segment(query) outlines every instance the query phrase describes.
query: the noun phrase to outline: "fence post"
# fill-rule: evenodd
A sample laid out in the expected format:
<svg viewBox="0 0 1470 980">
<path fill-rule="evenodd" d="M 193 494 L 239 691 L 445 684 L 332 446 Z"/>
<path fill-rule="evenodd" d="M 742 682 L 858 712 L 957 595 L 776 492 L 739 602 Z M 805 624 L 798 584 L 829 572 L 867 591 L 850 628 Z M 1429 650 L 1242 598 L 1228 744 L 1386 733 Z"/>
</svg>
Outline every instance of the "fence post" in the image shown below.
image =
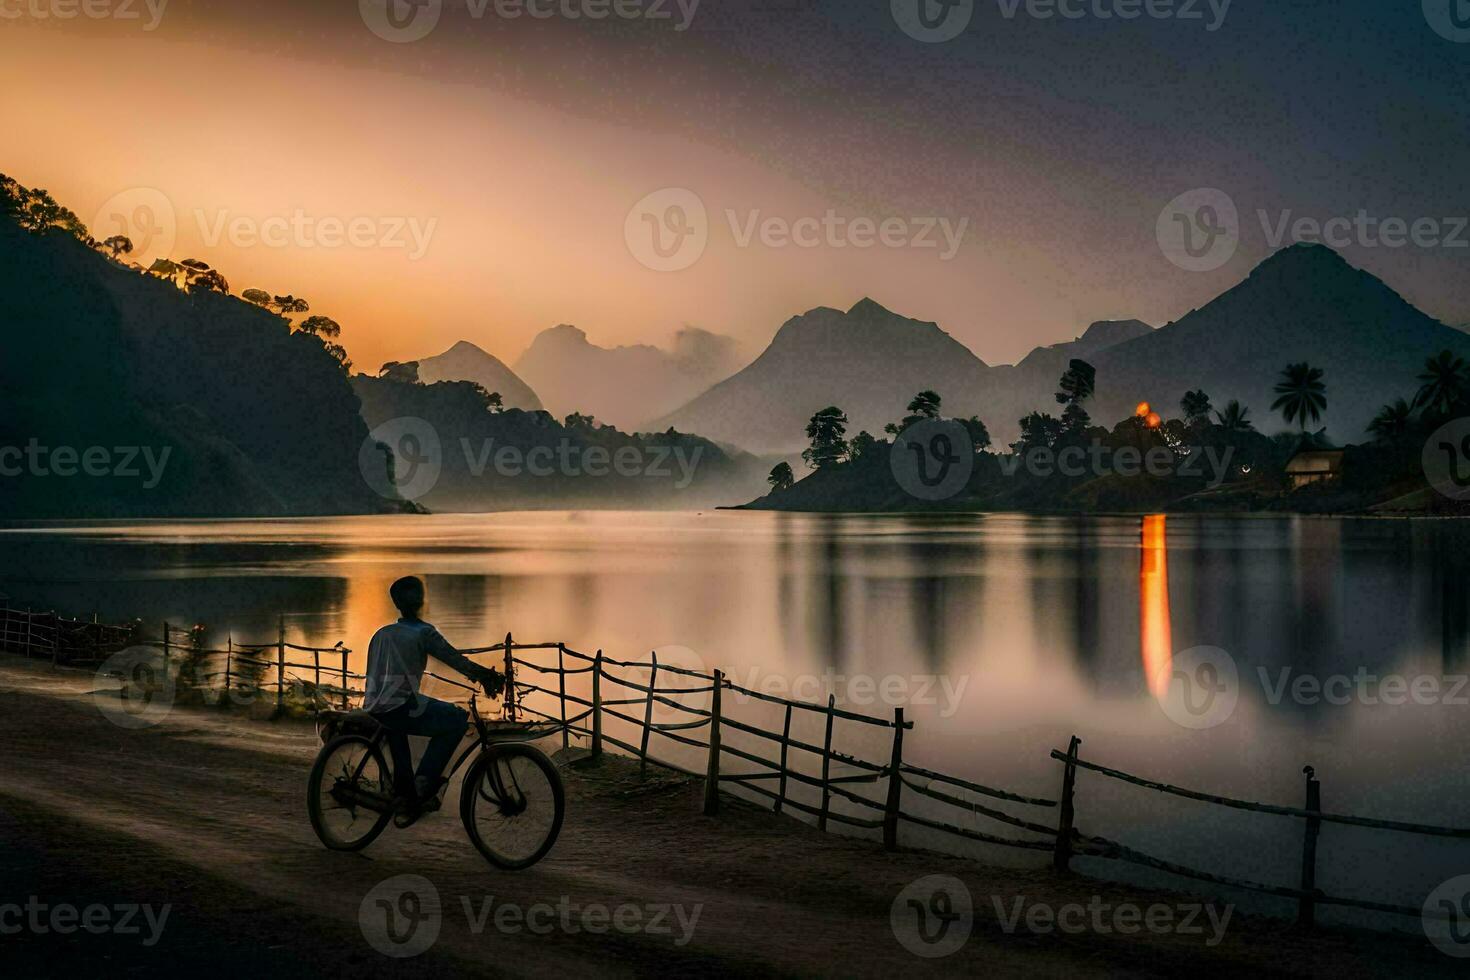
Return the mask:
<svg viewBox="0 0 1470 980">
<path fill-rule="evenodd" d="M 1317 842 L 1321 821 L 1315 817 L 1310 817 L 1305 820 L 1300 889 L 1309 895 L 1316 894 L 1315 873 Z M 1306 777 L 1306 810 L 1321 813 L 1320 786 L 1312 766 L 1308 765 L 1303 770 Z M 1310 897 L 1299 897 L 1298 926 L 1310 927 L 1315 925 L 1315 900 Z"/>
<path fill-rule="evenodd" d="M 278 617 L 277 671 L 278 677 L 276 697 L 277 710 L 283 707 L 285 686 L 284 680 L 285 658 L 285 636 L 284 615 L 282 614 Z"/>
<path fill-rule="evenodd" d="M 513 644 L 512 634 L 508 632 L 505 638 L 505 686 L 503 702 L 507 717 L 513 724 L 517 719 L 517 709 L 514 679 Z"/>
<path fill-rule="evenodd" d="M 1070 740 L 1064 772 L 1058 830 L 1054 853 L 1054 870 L 1063 873 L 1068 872 L 1072 848 L 1074 817 L 1074 791 L 1076 771 L 1076 762 L 1081 739 L 1073 735 Z"/>
<path fill-rule="evenodd" d="M 163 625 L 163 643 L 162 650 L 164 671 L 167 673 L 170 659 L 171 628 L 169 623 L 166 620 Z"/>
<path fill-rule="evenodd" d="M 787 702 L 785 710 L 785 717 L 780 752 L 780 769 L 778 791 L 773 809 L 775 813 L 780 813 L 782 808 L 787 784 L 787 762 L 793 706 Z"/>
<path fill-rule="evenodd" d="M 724 673 L 717 668 L 713 673 L 713 695 L 711 705 L 711 718 L 709 736 L 709 753 L 706 777 L 704 807 L 704 815 L 715 816 L 719 809 L 719 778 L 721 745 L 720 728 L 721 706 L 721 694 L 724 681 Z"/>
<path fill-rule="evenodd" d="M 592 736 L 590 750 L 591 759 L 599 759 L 602 752 L 602 733 L 601 700 L 600 696 L 603 656 L 602 650 L 598 650 L 594 659 L 592 685 Z"/>
<path fill-rule="evenodd" d="M 890 766 L 890 780 L 884 818 L 884 845 L 886 850 L 892 851 L 897 850 L 897 835 L 902 783 L 902 746 L 904 727 L 904 709 L 900 707 L 895 709 L 895 728 Z"/>
<path fill-rule="evenodd" d="M 566 644 L 559 642 L 558 647 L 559 690 L 560 710 L 564 750 L 570 750 L 570 736 L 567 722 L 566 675 L 564 654 Z"/>
<path fill-rule="evenodd" d="M 28 658 L 31 654 L 32 642 L 32 630 L 33 614 L 32 607 L 28 606 L 26 612 L 25 649 L 25 654 Z"/>
<path fill-rule="evenodd" d="M 645 714 L 640 751 L 640 779 L 645 778 L 652 721 L 654 697 L 653 691 L 656 686 L 657 662 L 656 652 L 651 654 L 652 665 L 649 677 L 649 690 L 647 694 L 645 706 Z"/>
<path fill-rule="evenodd" d="M 233 646 L 232 632 L 227 637 L 227 654 L 226 667 L 224 675 L 224 695 L 228 700 L 232 688 L 231 681 Z"/>
<path fill-rule="evenodd" d="M 822 798 L 818 826 L 819 830 L 825 830 L 828 822 L 828 815 L 830 807 L 830 791 L 829 777 L 834 718 L 835 695 L 829 695 L 826 717 L 825 737 L 822 764 Z"/>
<path fill-rule="evenodd" d="M 341 678 L 342 690 L 341 695 L 342 711 L 348 711 L 350 706 L 349 697 L 349 656 L 351 651 L 344 646 L 341 650 Z"/>
<path fill-rule="evenodd" d="M 318 693 L 320 692 L 321 682 L 321 656 L 319 650 L 313 649 L 314 673 L 314 683 Z"/>
</svg>

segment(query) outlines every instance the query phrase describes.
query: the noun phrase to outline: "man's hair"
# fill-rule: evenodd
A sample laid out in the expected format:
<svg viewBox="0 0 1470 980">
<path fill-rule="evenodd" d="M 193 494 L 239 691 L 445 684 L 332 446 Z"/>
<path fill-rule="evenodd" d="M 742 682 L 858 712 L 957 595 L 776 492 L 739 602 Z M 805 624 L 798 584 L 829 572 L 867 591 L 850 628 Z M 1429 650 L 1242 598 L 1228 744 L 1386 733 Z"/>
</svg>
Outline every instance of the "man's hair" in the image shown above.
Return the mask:
<svg viewBox="0 0 1470 980">
<path fill-rule="evenodd" d="M 425 596 L 425 587 L 423 581 L 414 575 L 398 579 L 390 586 L 389 593 L 394 604 L 405 617 L 415 616 L 423 607 Z"/>
</svg>

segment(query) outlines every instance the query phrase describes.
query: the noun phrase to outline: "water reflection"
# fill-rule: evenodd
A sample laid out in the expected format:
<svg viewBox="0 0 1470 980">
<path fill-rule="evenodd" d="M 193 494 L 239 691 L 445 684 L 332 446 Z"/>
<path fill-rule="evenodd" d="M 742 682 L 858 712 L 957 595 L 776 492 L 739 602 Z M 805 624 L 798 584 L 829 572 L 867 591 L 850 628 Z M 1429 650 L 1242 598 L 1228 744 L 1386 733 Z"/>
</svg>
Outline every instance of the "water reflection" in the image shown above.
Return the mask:
<svg viewBox="0 0 1470 980">
<path fill-rule="evenodd" d="M 1164 698 L 1168 692 L 1171 681 L 1170 663 L 1174 651 L 1170 616 L 1166 519 L 1165 515 L 1150 515 L 1143 518 L 1139 581 L 1140 609 L 1140 638 L 1143 666 L 1150 690 L 1156 698 Z"/>
</svg>

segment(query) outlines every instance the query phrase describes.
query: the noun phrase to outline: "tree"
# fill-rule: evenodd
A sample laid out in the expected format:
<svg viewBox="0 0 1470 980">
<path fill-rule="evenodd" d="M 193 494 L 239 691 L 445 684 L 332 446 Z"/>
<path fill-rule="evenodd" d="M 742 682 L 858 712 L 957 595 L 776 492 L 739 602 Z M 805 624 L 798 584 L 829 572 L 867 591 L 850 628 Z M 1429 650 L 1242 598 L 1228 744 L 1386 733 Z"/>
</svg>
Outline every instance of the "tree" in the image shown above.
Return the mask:
<svg viewBox="0 0 1470 980">
<path fill-rule="evenodd" d="M 860 432 L 849 442 L 848 453 L 848 459 L 855 461 L 865 457 L 874 452 L 879 444 L 876 438 L 865 430 Z"/>
<path fill-rule="evenodd" d="M 310 308 L 309 304 L 306 300 L 289 295 L 284 296 L 273 296 L 270 305 L 283 317 L 289 318 L 290 315 L 300 313 L 309 312 Z"/>
<path fill-rule="evenodd" d="M 813 415 L 806 429 L 806 435 L 811 442 L 810 447 L 802 453 L 802 457 L 809 467 L 818 469 L 843 460 L 849 450 L 844 435 L 849 419 L 842 410 L 835 406 L 829 406 Z"/>
<path fill-rule="evenodd" d="M 1085 429 L 1091 419 L 1080 403 L 1094 395 L 1096 375 L 1095 368 L 1087 362 L 1079 359 L 1072 359 L 1066 372 L 1060 378 L 1058 391 L 1055 395 L 1057 403 L 1066 406 L 1061 421 L 1065 431 L 1074 432 Z"/>
<path fill-rule="evenodd" d="M 1249 409 L 1241 405 L 1238 400 L 1231 400 L 1222 411 L 1216 412 L 1216 417 L 1221 427 L 1230 432 L 1237 432 L 1254 431 L 1254 425 L 1249 419 Z"/>
<path fill-rule="evenodd" d="M 379 378 L 401 384 L 419 384 L 419 362 L 415 361 L 407 362 L 394 362 L 386 362 L 379 371 Z"/>
<path fill-rule="evenodd" d="M 1022 436 L 1011 445 L 1014 452 L 1021 453 L 1037 448 L 1052 448 L 1064 430 L 1060 420 L 1048 414 L 1037 412 L 1033 412 L 1018 421 Z"/>
<path fill-rule="evenodd" d="M 19 219 L 23 203 L 23 190 L 18 182 L 4 174 L 0 172 L 0 215 L 14 219 Z"/>
<path fill-rule="evenodd" d="M 906 408 L 908 414 L 901 422 L 886 424 L 884 431 L 891 435 L 897 435 L 910 426 L 919 422 L 934 419 L 940 416 L 941 396 L 932 390 L 926 389 L 916 394 Z"/>
<path fill-rule="evenodd" d="M 596 421 L 594 417 L 590 415 L 586 415 L 578 412 L 566 416 L 564 424 L 567 429 L 581 429 L 592 430 L 596 428 Z"/>
<path fill-rule="evenodd" d="M 188 283 L 188 289 L 192 292 L 199 292 L 212 291 L 227 295 L 230 291 L 229 283 L 218 270 L 208 269 L 189 278 Z"/>
<path fill-rule="evenodd" d="M 255 288 L 251 288 L 243 291 L 241 295 L 242 299 L 256 306 L 268 309 L 272 304 L 272 298 L 270 294 L 263 290 Z"/>
<path fill-rule="evenodd" d="M 1431 417 L 1447 417 L 1470 401 L 1470 369 L 1463 358 L 1455 356 L 1447 349 L 1426 360 L 1425 369 L 1417 378 L 1422 384 L 1415 396 L 1413 406 Z"/>
<path fill-rule="evenodd" d="M 1327 405 L 1325 394 L 1326 388 L 1322 381 L 1323 369 L 1310 366 L 1306 361 L 1287 365 L 1281 373 L 1281 381 L 1273 388 L 1278 397 L 1271 405 L 1271 411 L 1281 411 L 1288 425 L 1298 421 L 1304 434 L 1309 419 L 1314 423 L 1319 421 Z"/>
<path fill-rule="evenodd" d="M 109 251 L 114 259 L 118 259 L 120 255 L 131 254 L 134 250 L 134 245 L 128 237 L 123 235 L 114 235 L 101 243 L 102 247 Z"/>
<path fill-rule="evenodd" d="M 1192 429 L 1201 427 L 1207 424 L 1212 411 L 1212 407 L 1209 395 L 1202 390 L 1194 390 L 1186 393 L 1180 401 L 1180 407 L 1184 415 L 1187 426 Z"/>
<path fill-rule="evenodd" d="M 1408 432 L 1412 417 L 1413 408 L 1405 399 L 1399 398 L 1395 402 L 1384 405 L 1368 426 L 1368 431 L 1379 441 L 1397 444 Z"/>
<path fill-rule="evenodd" d="M 975 415 L 967 419 L 957 419 L 958 423 L 964 427 L 974 448 L 976 455 L 991 447 L 992 440 L 987 428 L 983 422 Z"/>
<path fill-rule="evenodd" d="M 328 342 L 323 345 L 327 353 L 337 360 L 344 373 L 350 373 L 352 367 L 352 363 L 345 348 L 339 344 Z"/>
<path fill-rule="evenodd" d="M 794 485 L 795 480 L 793 471 L 789 463 L 783 461 L 772 468 L 767 480 L 774 493 L 786 490 Z"/>
<path fill-rule="evenodd" d="M 334 320 L 328 317 L 320 315 L 314 315 L 304 320 L 298 327 L 299 331 L 315 336 L 320 336 L 330 338 L 337 338 L 341 332 L 340 325 Z"/>
<path fill-rule="evenodd" d="M 183 266 L 165 258 L 159 258 L 154 261 L 146 272 L 155 277 L 174 281 L 177 286 L 177 278 L 186 271 Z"/>
</svg>

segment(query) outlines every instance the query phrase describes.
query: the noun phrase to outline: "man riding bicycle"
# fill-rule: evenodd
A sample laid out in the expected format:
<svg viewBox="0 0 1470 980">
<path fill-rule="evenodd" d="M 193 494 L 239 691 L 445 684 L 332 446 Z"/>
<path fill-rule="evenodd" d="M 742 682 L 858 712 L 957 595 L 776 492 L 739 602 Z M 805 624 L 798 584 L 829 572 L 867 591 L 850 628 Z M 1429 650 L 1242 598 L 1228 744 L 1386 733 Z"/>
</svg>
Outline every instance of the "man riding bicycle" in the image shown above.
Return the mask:
<svg viewBox="0 0 1470 980">
<path fill-rule="evenodd" d="M 444 771 L 468 728 L 469 714 L 458 705 L 430 698 L 419 692 L 421 679 L 431 656 L 474 680 L 493 698 L 501 694 L 505 681 L 502 672 L 475 663 L 453 648 L 434 626 L 422 620 L 428 609 L 426 588 L 422 580 L 412 575 L 395 581 L 388 591 L 402 618 L 377 630 L 369 645 L 364 709 L 389 733 L 396 795 L 401 801 L 394 823 L 403 828 L 414 822 L 424 812 L 437 809 Z M 427 736 L 431 740 L 414 773 L 408 735 Z"/>
</svg>

